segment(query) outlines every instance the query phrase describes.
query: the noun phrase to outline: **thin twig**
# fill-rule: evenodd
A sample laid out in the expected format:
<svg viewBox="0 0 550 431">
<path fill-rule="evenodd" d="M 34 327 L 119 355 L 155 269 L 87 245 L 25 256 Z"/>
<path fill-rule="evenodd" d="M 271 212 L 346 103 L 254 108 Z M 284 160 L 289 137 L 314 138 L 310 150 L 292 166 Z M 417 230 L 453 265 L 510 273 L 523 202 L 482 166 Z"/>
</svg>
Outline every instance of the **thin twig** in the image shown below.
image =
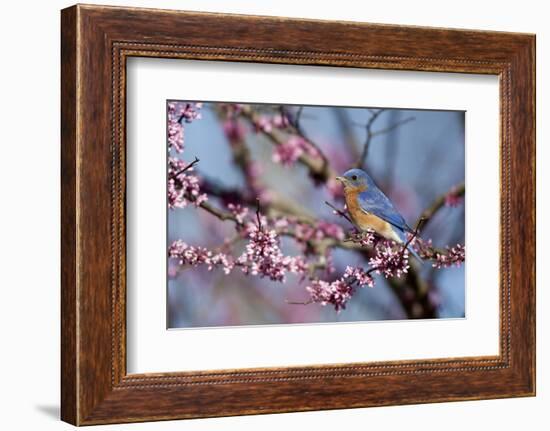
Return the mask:
<svg viewBox="0 0 550 431">
<path fill-rule="evenodd" d="M 363 168 L 365 164 L 368 152 L 373 135 L 372 134 L 372 126 L 374 122 L 384 111 L 384 109 L 374 110 L 369 109 L 370 117 L 367 122 L 365 126 L 366 136 L 361 155 L 357 163 L 356 167 Z"/>
<path fill-rule="evenodd" d="M 374 123 L 377 119 L 386 109 L 380 109 L 376 110 L 370 109 L 368 110 L 371 115 L 367 122 L 364 126 L 366 133 L 366 137 L 363 146 L 361 155 L 355 167 L 362 168 L 365 166 L 366 161 L 372 140 L 375 137 L 384 134 L 388 133 L 403 125 L 407 123 L 415 120 L 415 117 L 408 117 L 393 124 L 385 128 L 377 130 L 376 131 L 372 130 Z"/>
<path fill-rule="evenodd" d="M 190 169 L 196 164 L 200 162 L 200 160 L 195 155 L 195 160 L 179 171 L 175 174 L 173 174 L 173 178 L 175 178 L 184 172 Z"/>
<path fill-rule="evenodd" d="M 257 205 L 256 210 L 256 215 L 258 227 L 258 231 L 262 232 L 263 230 L 261 221 L 260 206 L 260 200 L 258 197 L 256 201 Z"/>
<path fill-rule="evenodd" d="M 329 202 L 325 200 L 325 204 L 329 206 L 331 208 L 340 216 L 346 219 L 347 220 L 352 224 L 354 224 L 350 217 L 349 217 L 347 213 L 339 209 Z"/>
<path fill-rule="evenodd" d="M 349 160 L 358 160 L 360 156 L 359 143 L 358 143 L 352 126 L 353 126 L 349 117 L 349 111 L 342 109 L 336 109 L 333 111 L 337 122 L 337 124 L 341 132 L 344 137 L 343 141 L 346 146 L 349 153 Z"/>
<path fill-rule="evenodd" d="M 206 201 L 199 203 L 200 207 L 209 213 L 215 216 L 219 219 L 223 221 L 227 220 L 231 220 L 237 224 L 240 224 L 237 219 L 232 213 L 225 211 L 213 206 Z M 185 195 L 187 199 L 193 202 L 193 197 Z"/>
<path fill-rule="evenodd" d="M 421 217 L 418 221 L 415 228 L 414 232 L 410 236 L 404 245 L 401 252 L 400 258 L 400 262 L 402 262 L 404 257 L 405 249 L 406 251 L 408 247 L 417 236 L 422 225 L 425 221 L 425 219 Z"/>
<path fill-rule="evenodd" d="M 415 119 L 416 118 L 411 116 L 399 121 L 398 121 L 391 125 L 385 128 L 372 132 L 371 135 L 373 137 L 391 132 L 392 131 L 403 125 L 415 120 Z"/>
<path fill-rule="evenodd" d="M 313 303 L 313 300 L 301 301 L 293 301 L 286 299 L 285 298 L 285 302 L 290 305 L 308 305 Z"/>
</svg>

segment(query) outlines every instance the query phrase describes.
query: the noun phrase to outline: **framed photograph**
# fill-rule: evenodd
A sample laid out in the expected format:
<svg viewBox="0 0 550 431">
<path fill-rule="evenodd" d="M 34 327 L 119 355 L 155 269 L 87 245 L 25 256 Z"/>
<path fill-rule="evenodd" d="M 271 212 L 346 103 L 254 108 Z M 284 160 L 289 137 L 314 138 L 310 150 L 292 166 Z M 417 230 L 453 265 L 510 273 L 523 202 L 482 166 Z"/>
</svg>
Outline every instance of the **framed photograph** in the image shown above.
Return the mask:
<svg viewBox="0 0 550 431">
<path fill-rule="evenodd" d="M 62 287 L 62 420 L 81 425 L 527 396 L 535 395 L 535 39 L 534 35 L 81 5 L 62 10 Z"/>
</svg>

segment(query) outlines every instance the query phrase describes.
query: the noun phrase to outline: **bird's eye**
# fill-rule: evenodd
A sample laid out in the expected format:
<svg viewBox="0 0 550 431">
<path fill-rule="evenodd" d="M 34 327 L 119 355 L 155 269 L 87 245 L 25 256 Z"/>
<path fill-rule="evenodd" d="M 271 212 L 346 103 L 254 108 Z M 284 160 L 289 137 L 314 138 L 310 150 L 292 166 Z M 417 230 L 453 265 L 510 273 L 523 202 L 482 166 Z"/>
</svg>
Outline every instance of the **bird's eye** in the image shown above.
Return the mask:
<svg viewBox="0 0 550 431">
<path fill-rule="evenodd" d="M 357 179 L 357 175 L 352 175 L 352 177 L 351 177 L 353 181 L 356 181 Z"/>
</svg>

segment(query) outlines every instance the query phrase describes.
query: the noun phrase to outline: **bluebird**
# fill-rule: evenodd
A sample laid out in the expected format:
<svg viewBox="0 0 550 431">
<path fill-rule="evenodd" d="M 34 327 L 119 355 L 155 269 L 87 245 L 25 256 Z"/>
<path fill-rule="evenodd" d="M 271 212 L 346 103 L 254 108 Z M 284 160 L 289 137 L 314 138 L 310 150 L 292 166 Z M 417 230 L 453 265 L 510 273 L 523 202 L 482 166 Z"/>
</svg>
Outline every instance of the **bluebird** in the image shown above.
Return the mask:
<svg viewBox="0 0 550 431">
<path fill-rule="evenodd" d="M 356 228 L 363 232 L 370 228 L 381 236 L 401 244 L 407 243 L 407 234 L 413 234 L 414 232 L 407 224 L 403 217 L 395 208 L 390 200 L 377 186 L 369 175 L 361 169 L 350 169 L 344 175 L 335 178 L 343 184 L 346 205 L 352 221 Z M 414 250 L 409 246 L 408 251 L 421 261 L 423 261 Z"/>
</svg>

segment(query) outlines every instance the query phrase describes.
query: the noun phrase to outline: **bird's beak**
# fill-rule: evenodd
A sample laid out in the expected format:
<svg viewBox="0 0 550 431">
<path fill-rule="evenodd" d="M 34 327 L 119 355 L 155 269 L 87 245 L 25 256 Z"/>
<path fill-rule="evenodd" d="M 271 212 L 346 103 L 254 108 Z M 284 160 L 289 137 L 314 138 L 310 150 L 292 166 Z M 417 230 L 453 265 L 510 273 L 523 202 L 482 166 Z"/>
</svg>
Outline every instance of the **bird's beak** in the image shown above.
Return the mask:
<svg viewBox="0 0 550 431">
<path fill-rule="evenodd" d="M 343 184 L 347 183 L 346 182 L 346 178 L 341 176 L 337 176 L 335 179 Z"/>
</svg>

